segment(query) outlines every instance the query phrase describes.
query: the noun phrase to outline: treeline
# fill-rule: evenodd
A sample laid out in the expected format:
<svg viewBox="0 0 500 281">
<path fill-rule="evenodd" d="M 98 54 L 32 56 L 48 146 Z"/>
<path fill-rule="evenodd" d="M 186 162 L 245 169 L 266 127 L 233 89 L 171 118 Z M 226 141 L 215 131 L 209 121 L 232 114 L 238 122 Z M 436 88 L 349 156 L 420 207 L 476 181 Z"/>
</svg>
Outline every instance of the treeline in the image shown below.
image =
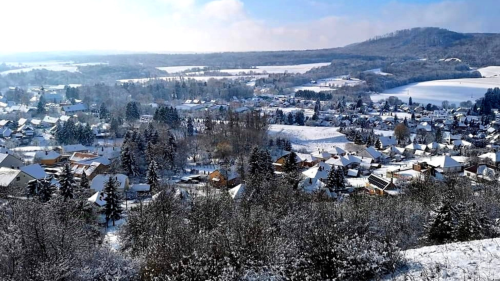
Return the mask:
<svg viewBox="0 0 500 281">
<path fill-rule="evenodd" d="M 314 100 L 327 101 L 332 100 L 332 94 L 327 92 L 319 92 L 319 93 L 309 90 L 300 90 L 295 93 L 295 97 L 298 97 L 310 100 Z"/>
</svg>

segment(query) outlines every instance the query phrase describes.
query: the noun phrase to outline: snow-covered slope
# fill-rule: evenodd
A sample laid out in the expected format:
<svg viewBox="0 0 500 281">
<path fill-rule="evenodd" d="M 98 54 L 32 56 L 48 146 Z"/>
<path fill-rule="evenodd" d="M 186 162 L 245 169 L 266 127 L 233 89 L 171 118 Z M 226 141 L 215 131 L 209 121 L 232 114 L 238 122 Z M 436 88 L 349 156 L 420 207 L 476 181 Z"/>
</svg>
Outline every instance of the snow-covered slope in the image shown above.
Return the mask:
<svg viewBox="0 0 500 281">
<path fill-rule="evenodd" d="M 335 146 L 342 148 L 344 148 L 345 144 L 349 142 L 346 138 L 344 134 L 338 132 L 338 127 L 314 127 L 302 126 L 280 125 L 271 125 L 269 128 L 269 135 L 275 137 L 285 137 L 289 139 L 294 149 L 299 149 L 303 148 L 310 152 L 318 151 L 318 149 L 323 149 L 327 150 Z"/>
<path fill-rule="evenodd" d="M 407 260 L 407 267 L 394 276 L 388 276 L 386 280 L 500 280 L 500 238 L 458 243 L 454 243 L 436 246 L 425 247 L 417 249 L 408 250 L 402 253 Z"/>
<path fill-rule="evenodd" d="M 395 96 L 408 103 L 409 96 L 411 96 L 414 102 L 429 103 L 440 105 L 443 100 L 447 100 L 451 103 L 454 103 L 458 106 L 460 102 L 469 100 L 474 101 L 479 98 L 484 96 L 488 88 L 500 87 L 500 77 L 495 77 L 491 78 L 482 78 L 460 79 L 441 80 L 417 83 L 407 85 L 388 90 L 383 93 L 370 96 L 374 102 L 390 97 L 388 96 Z"/>
<path fill-rule="evenodd" d="M 500 76 L 500 66 L 489 66 L 483 68 L 477 69 L 481 74 L 484 77 L 496 77 Z"/>
</svg>

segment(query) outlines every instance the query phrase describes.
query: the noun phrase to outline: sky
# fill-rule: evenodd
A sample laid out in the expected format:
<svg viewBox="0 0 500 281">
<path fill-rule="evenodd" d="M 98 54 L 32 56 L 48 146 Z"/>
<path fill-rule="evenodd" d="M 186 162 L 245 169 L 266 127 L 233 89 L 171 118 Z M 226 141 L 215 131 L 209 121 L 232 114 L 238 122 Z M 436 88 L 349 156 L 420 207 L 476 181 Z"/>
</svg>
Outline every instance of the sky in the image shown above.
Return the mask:
<svg viewBox="0 0 500 281">
<path fill-rule="evenodd" d="M 1 32 L 0 55 L 24 52 L 73 51 L 124 51 L 170 53 L 317 49 L 337 47 L 366 40 L 375 36 L 406 28 L 430 26 L 440 27 L 461 32 L 500 32 L 497 16 L 500 12 L 500 0 L 287 0 L 19 0 L 11 1 L 0 1 L 0 20 Z"/>
</svg>

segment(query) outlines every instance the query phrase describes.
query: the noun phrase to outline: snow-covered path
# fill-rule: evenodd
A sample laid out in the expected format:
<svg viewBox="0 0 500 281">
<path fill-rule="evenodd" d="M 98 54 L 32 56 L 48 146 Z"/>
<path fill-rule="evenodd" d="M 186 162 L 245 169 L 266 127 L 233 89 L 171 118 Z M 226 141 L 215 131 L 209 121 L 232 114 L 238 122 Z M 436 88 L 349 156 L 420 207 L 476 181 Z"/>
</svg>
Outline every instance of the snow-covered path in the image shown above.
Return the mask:
<svg viewBox="0 0 500 281">
<path fill-rule="evenodd" d="M 500 238 L 495 239 L 490 239 L 459 243 L 454 243 L 436 246 L 432 246 L 409 250 L 403 252 L 403 256 L 407 259 L 407 267 L 394 276 L 388 276 L 385 280 L 500 280 Z"/>
</svg>

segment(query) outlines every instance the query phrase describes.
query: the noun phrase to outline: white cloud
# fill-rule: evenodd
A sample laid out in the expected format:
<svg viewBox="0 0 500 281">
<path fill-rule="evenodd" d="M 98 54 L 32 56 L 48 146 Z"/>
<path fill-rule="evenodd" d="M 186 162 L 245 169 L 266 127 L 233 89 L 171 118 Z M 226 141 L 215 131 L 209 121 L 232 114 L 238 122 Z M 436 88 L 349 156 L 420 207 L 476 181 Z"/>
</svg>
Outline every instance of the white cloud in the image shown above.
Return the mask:
<svg viewBox="0 0 500 281">
<path fill-rule="evenodd" d="M 262 19 L 251 17 L 241 0 L 214 0 L 203 5 L 194 0 L 91 0 L 79 1 L 57 0 L 18 0 L 0 2 L 0 10 L 9 12 L 0 16 L 1 35 L 3 39 L 0 45 L 0 52 L 79 50 L 121 50 L 163 52 L 191 52 L 271 50 L 294 49 L 311 49 L 335 47 L 365 40 L 371 37 L 401 29 L 419 26 L 437 26 L 459 31 L 480 32 L 491 19 L 474 12 L 476 8 L 474 3 L 463 1 L 448 1 L 432 4 L 410 4 L 393 2 L 373 12 L 376 16 L 359 14 L 350 16 L 329 16 L 310 21 L 297 22 L 289 24 L 273 25 Z M 493 6 L 495 1 L 485 0 Z"/>
</svg>

